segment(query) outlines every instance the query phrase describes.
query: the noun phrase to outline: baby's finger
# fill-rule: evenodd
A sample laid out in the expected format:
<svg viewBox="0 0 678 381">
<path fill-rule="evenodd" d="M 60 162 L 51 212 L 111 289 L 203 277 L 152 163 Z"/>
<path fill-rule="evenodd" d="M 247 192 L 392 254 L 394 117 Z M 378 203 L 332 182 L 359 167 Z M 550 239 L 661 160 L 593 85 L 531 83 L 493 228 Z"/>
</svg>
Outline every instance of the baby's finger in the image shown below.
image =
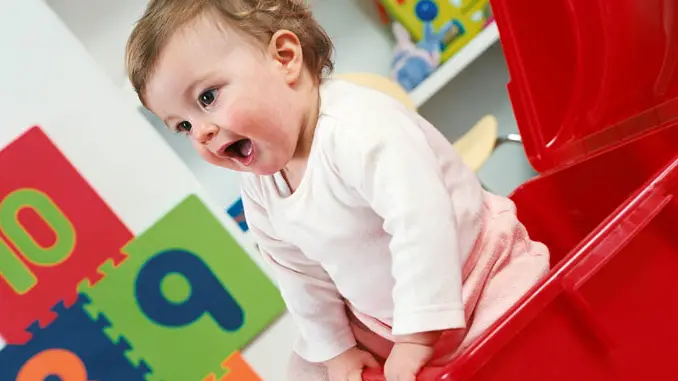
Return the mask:
<svg viewBox="0 0 678 381">
<path fill-rule="evenodd" d="M 403 369 L 399 369 L 393 370 L 393 368 L 390 372 L 386 372 L 385 375 L 386 381 L 416 381 L 416 375 Z"/>
</svg>

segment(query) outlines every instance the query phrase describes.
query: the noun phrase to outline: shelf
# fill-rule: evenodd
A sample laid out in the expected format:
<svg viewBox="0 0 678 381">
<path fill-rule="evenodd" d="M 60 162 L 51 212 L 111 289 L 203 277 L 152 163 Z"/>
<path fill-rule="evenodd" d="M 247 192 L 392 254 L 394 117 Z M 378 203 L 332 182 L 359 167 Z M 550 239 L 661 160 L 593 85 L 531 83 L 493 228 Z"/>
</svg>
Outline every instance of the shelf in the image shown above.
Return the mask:
<svg viewBox="0 0 678 381">
<path fill-rule="evenodd" d="M 409 93 L 417 108 L 423 104 L 481 55 L 490 47 L 499 40 L 499 34 L 496 22 L 489 25 L 455 55 L 448 60 L 438 68 L 422 83 Z"/>
</svg>

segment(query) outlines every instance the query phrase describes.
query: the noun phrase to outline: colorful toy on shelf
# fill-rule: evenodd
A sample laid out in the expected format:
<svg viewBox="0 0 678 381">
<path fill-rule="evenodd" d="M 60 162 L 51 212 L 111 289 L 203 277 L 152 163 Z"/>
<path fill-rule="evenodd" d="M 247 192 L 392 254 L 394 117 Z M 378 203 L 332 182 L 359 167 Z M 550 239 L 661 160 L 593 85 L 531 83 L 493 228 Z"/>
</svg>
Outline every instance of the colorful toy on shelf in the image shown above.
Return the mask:
<svg viewBox="0 0 678 381">
<path fill-rule="evenodd" d="M 435 44 L 440 53 L 440 62 L 444 62 L 451 57 L 470 41 L 486 26 L 493 20 L 492 14 L 488 0 L 381 0 L 382 4 L 394 21 L 400 22 L 410 34 L 415 43 Z M 435 47 L 428 47 L 429 51 Z"/>
<path fill-rule="evenodd" d="M 396 49 L 391 67 L 391 76 L 396 81 L 407 91 L 411 91 L 431 74 L 440 64 L 440 51 L 437 47 L 435 40 L 423 40 L 416 44 L 412 42 L 409 34 L 405 28 L 398 22 L 393 22 L 393 32 L 397 40 Z"/>
<path fill-rule="evenodd" d="M 374 3 L 378 13 L 380 21 L 385 24 L 390 24 L 391 20 L 390 16 L 389 15 L 384 6 L 380 0 L 372 0 Z"/>
</svg>

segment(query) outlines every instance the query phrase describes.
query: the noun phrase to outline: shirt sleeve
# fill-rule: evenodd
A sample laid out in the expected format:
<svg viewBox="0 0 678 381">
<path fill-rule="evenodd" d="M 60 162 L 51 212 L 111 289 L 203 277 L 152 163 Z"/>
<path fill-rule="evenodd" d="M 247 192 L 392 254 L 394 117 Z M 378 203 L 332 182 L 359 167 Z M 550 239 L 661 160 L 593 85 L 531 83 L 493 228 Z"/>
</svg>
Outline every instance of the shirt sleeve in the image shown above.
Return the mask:
<svg viewBox="0 0 678 381">
<path fill-rule="evenodd" d="M 346 128 L 336 129 L 337 140 L 335 146 L 338 170 L 383 220 L 383 228 L 391 237 L 389 248 L 392 256 L 392 274 L 396 283 L 392 292 L 394 307 L 392 333 L 398 335 L 466 327 L 462 292 L 461 259 L 458 245 L 455 215 L 449 191 L 446 186 L 440 166 L 415 118 L 394 107 L 389 112 L 372 112 L 359 122 Z"/>
<path fill-rule="evenodd" d="M 334 284 L 324 269 L 317 263 L 308 259 L 297 247 L 276 238 L 264 207 L 249 187 L 243 183 L 242 196 L 246 219 L 250 230 L 253 235 L 265 262 L 271 267 L 288 310 L 300 332 L 300 336 L 295 344 L 294 350 L 303 358 L 310 362 L 322 362 L 333 358 L 356 345 L 355 339 L 351 331 L 345 309 L 345 304 Z"/>
</svg>

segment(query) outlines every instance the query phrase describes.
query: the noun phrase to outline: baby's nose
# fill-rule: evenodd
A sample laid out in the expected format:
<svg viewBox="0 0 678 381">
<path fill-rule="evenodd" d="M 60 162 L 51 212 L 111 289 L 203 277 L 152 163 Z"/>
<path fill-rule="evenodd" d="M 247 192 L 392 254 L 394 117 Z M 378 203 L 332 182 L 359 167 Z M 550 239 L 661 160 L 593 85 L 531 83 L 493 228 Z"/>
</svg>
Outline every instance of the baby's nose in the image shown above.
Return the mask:
<svg viewBox="0 0 678 381">
<path fill-rule="evenodd" d="M 196 140 L 201 144 L 205 145 L 209 144 L 212 139 L 217 135 L 218 131 L 218 127 L 213 124 L 209 123 L 201 124 L 196 129 L 194 126 L 194 135 Z"/>
</svg>

